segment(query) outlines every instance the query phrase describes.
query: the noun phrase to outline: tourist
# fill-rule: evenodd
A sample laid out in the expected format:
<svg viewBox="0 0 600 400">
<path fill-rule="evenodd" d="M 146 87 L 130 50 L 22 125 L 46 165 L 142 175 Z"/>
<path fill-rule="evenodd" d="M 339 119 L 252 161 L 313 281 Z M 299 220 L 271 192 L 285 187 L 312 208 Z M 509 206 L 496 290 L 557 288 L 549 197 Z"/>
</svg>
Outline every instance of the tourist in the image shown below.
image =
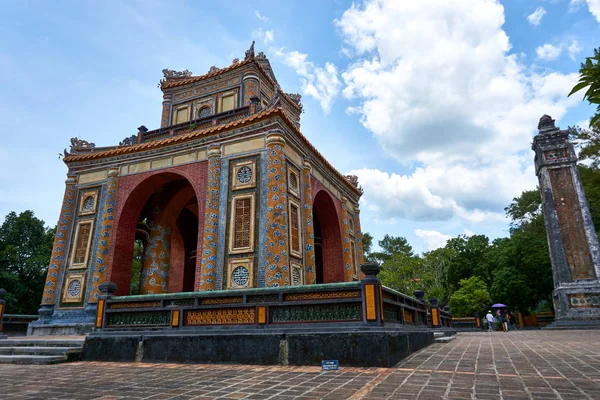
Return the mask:
<svg viewBox="0 0 600 400">
<path fill-rule="evenodd" d="M 500 312 L 500 317 L 502 324 L 503 330 L 504 332 L 508 332 L 508 319 L 507 314 L 505 309 L 501 309 Z"/>
<path fill-rule="evenodd" d="M 491 311 L 492 310 L 489 310 L 486 316 L 487 321 L 488 325 L 488 331 L 490 332 L 495 330 L 494 328 L 493 330 L 494 324 L 494 317 Z"/>
</svg>

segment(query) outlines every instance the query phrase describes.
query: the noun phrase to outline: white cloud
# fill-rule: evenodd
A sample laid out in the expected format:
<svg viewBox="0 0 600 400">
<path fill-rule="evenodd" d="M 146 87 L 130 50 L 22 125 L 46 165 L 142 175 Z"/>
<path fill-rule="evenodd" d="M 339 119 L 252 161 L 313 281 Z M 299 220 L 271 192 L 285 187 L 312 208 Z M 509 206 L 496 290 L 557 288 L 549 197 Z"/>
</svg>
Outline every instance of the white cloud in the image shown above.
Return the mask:
<svg viewBox="0 0 600 400">
<path fill-rule="evenodd" d="M 556 46 L 549 44 L 545 44 L 536 48 L 536 52 L 537 56 L 541 59 L 548 61 L 555 60 L 562 52 L 562 46 Z"/>
<path fill-rule="evenodd" d="M 540 23 L 543 17 L 546 13 L 546 10 L 542 7 L 540 6 L 531 14 L 526 17 L 531 25 L 538 26 Z"/>
<path fill-rule="evenodd" d="M 596 19 L 600 24 L 600 0 L 570 0 L 570 11 L 577 11 L 582 4 L 587 3 L 590 12 Z"/>
<path fill-rule="evenodd" d="M 431 251 L 445 246 L 447 241 L 453 237 L 450 235 L 446 235 L 434 230 L 428 230 L 416 229 L 415 232 L 416 236 L 422 239 L 424 243 L 426 251 Z"/>
<path fill-rule="evenodd" d="M 577 40 L 573 40 L 571 44 L 569 45 L 567 49 L 569 56 L 571 60 L 575 61 L 576 57 L 575 57 L 582 49 Z"/>
<path fill-rule="evenodd" d="M 504 9 L 497 1 L 465 0 L 458 2 L 439 0 L 422 0 L 418 2 L 379 0 L 351 6 L 336 23 L 344 42 L 355 58 L 342 75 L 345 85 L 342 94 L 354 103 L 347 111 L 359 115 L 361 123 L 374 135 L 384 150 L 401 164 L 415 170 L 404 174 L 395 174 L 373 169 L 353 171 L 359 178 L 369 204 L 377 209 L 379 219 L 447 220 L 455 218 L 469 222 L 505 221 L 503 208 L 524 190 L 534 188 L 536 183 L 530 146 L 539 118 L 546 113 L 559 120 L 568 108 L 580 100 L 566 96 L 577 80 L 577 74 L 563 74 L 538 70 L 523 63 L 523 59 L 512 53 L 509 38 L 503 30 Z"/>
<path fill-rule="evenodd" d="M 254 10 L 254 13 L 256 17 L 260 20 L 264 22 L 269 23 L 271 22 L 269 18 L 265 16 L 261 15 L 261 14 L 258 10 Z"/>
<path fill-rule="evenodd" d="M 254 30 L 251 35 L 253 39 L 260 40 L 262 40 L 264 45 L 267 45 L 273 42 L 274 42 L 274 31 L 272 30 L 263 31 L 262 27 L 258 29 Z"/>
<path fill-rule="evenodd" d="M 274 32 L 273 30 L 269 30 L 265 32 L 264 39 L 264 44 L 266 45 L 272 43 L 274 40 Z"/>
<path fill-rule="evenodd" d="M 278 49 L 275 54 L 278 58 L 289 67 L 293 68 L 302 79 L 302 84 L 301 89 L 303 94 L 310 96 L 319 101 L 322 108 L 327 114 L 330 110 L 334 100 L 340 92 L 341 87 L 341 83 L 338 77 L 338 72 L 336 66 L 330 62 L 326 62 L 324 67 L 316 66 L 313 62 L 307 61 L 308 55 L 297 51 L 288 52 L 284 49 Z"/>
</svg>

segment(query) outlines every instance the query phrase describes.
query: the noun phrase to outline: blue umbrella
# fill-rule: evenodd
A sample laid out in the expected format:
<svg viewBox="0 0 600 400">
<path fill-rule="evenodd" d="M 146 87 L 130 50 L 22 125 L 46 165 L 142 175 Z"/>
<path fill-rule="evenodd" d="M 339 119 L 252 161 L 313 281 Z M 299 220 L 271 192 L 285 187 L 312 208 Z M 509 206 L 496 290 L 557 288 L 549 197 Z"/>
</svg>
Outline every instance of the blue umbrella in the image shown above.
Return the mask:
<svg viewBox="0 0 600 400">
<path fill-rule="evenodd" d="M 491 306 L 493 308 L 506 308 L 507 306 L 501 303 L 497 303 Z"/>
</svg>

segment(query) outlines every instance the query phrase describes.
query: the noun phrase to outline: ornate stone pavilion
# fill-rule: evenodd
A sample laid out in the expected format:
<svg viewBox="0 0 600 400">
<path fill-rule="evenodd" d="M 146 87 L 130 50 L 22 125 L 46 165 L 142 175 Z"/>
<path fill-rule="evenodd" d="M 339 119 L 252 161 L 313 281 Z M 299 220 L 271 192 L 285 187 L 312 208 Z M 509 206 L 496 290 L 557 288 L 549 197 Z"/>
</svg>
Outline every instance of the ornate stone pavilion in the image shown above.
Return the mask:
<svg viewBox="0 0 600 400">
<path fill-rule="evenodd" d="M 263 52 L 254 53 L 254 43 L 241 61 L 236 59 L 226 68 L 211 67 L 207 74 L 199 76 L 165 69 L 160 85 L 163 96 L 160 128 L 151 131 L 140 125 L 137 135 L 126 138 L 118 146 L 100 147 L 79 139 L 72 139 L 70 149 L 63 154 L 68 169 L 65 192 L 40 312 L 40 320 L 32 324 L 33 333 L 74 332 L 75 327 L 93 323 L 100 284 L 111 281 L 118 285 L 117 295 L 213 291 L 355 281 L 360 279 L 358 267 L 363 257 L 358 202 L 362 192 L 355 177 L 342 175 L 310 144 L 300 131 L 301 95 L 283 93 Z"/>
</svg>

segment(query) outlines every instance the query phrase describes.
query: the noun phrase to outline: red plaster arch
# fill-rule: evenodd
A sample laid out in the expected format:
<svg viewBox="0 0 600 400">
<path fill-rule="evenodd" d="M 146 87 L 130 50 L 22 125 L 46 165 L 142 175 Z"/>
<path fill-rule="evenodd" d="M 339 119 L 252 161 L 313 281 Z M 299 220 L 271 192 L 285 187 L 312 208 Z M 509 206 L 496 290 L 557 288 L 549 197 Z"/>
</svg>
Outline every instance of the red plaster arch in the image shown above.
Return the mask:
<svg viewBox="0 0 600 400">
<path fill-rule="evenodd" d="M 167 170 L 155 171 L 142 174 L 120 177 L 116 198 L 114 231 L 111 244 L 107 275 L 107 281 L 111 281 L 117 284 L 118 288 L 116 295 L 129 295 L 129 283 L 131 279 L 132 269 L 131 271 L 136 226 L 143 208 L 150 196 L 160 187 L 170 182 L 183 179 L 190 183 L 191 187 L 186 185 L 187 190 L 183 189 L 181 198 L 175 202 L 180 211 L 186 206 L 190 199 L 196 196 L 198 203 L 198 215 L 203 215 L 205 202 L 204 189 L 206 182 L 206 162 L 202 162 L 179 167 L 175 167 Z M 204 218 L 198 218 L 198 243 L 201 247 Z"/>
<path fill-rule="evenodd" d="M 340 226 L 340 220 L 334 197 L 325 188 L 320 188 L 315 192 L 313 204 L 313 213 L 316 213 L 319 220 L 322 235 L 323 257 L 323 283 L 344 282 L 344 264 L 342 236 Z"/>
</svg>

